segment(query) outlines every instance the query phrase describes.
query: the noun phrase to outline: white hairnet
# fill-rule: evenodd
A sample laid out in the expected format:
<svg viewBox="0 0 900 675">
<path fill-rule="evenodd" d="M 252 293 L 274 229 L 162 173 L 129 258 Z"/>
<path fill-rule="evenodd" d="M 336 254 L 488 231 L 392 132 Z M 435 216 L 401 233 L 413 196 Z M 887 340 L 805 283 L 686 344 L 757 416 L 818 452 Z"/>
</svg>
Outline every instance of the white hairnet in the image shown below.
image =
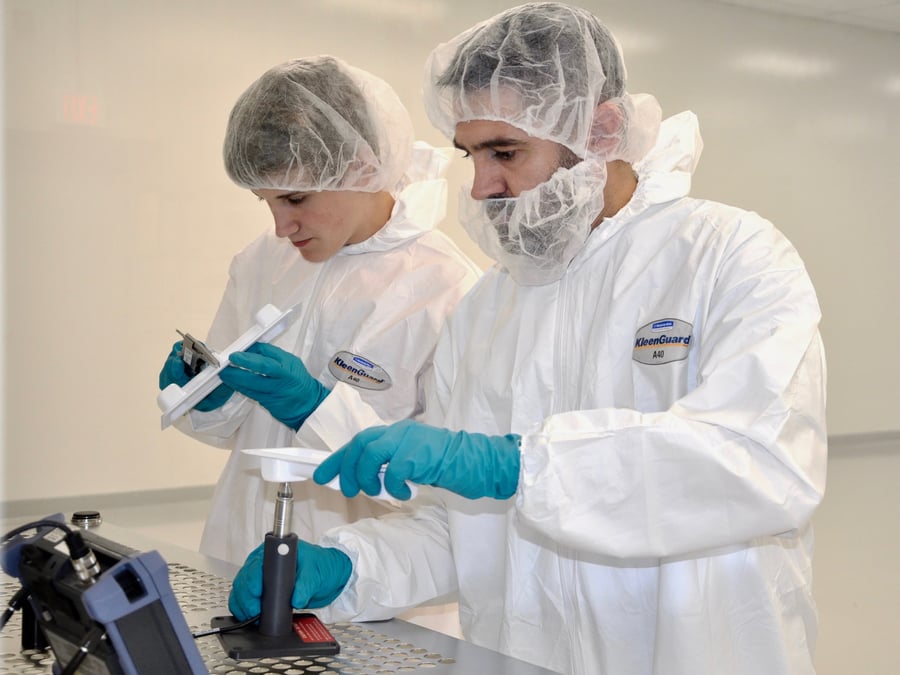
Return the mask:
<svg viewBox="0 0 900 675">
<path fill-rule="evenodd" d="M 407 111 L 391 87 L 381 79 L 330 56 L 319 56 L 292 60 L 269 69 L 241 95 L 231 112 L 225 137 L 223 154 L 227 174 L 237 184 L 244 188 L 306 191 L 339 190 L 372 192 L 397 190 L 410 161 L 413 141 L 413 127 Z"/>
<path fill-rule="evenodd" d="M 626 72 L 623 57 L 614 36 L 594 15 L 582 9 L 557 3 L 532 3 L 509 9 L 471 28 L 433 51 L 426 64 L 425 107 L 431 122 L 452 140 L 457 122 L 480 119 L 504 121 L 536 137 L 561 143 L 582 159 L 591 151 L 607 160 L 637 161 L 653 144 L 661 115 L 653 97 L 633 98 L 625 93 Z M 598 103 L 609 103 L 598 114 Z"/>
<path fill-rule="evenodd" d="M 513 198 L 488 200 L 461 205 L 461 220 L 469 233 L 486 253 L 506 266 L 520 284 L 539 284 L 557 280 L 585 241 L 602 210 L 607 161 L 637 162 L 652 147 L 660 124 L 662 110 L 651 95 L 630 95 L 625 92 L 626 73 L 623 57 L 614 36 L 594 15 L 580 8 L 549 2 L 525 4 L 505 11 L 477 25 L 435 49 L 426 63 L 425 107 L 431 122 L 449 138 L 454 139 L 457 123 L 474 120 L 495 120 L 510 124 L 532 136 L 552 141 L 569 149 L 581 163 L 558 169 L 550 180 Z"/>
</svg>

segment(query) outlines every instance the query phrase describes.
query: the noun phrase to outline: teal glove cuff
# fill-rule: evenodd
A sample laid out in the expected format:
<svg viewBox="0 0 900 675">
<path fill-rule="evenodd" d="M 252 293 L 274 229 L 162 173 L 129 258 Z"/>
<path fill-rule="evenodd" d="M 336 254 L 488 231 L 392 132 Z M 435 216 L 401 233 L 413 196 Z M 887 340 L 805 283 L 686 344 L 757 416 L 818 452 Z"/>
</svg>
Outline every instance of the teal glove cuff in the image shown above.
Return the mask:
<svg viewBox="0 0 900 675">
<path fill-rule="evenodd" d="M 454 433 L 438 474 L 433 477 L 433 484 L 446 487 L 465 497 L 474 499 L 487 496 L 497 499 L 508 499 L 515 495 L 518 486 L 521 461 L 519 448 L 521 437 L 515 434 L 509 434 L 502 436 L 488 436 L 484 434 L 461 431 Z M 478 476 L 480 480 L 474 481 L 470 480 L 469 476 Z"/>
</svg>

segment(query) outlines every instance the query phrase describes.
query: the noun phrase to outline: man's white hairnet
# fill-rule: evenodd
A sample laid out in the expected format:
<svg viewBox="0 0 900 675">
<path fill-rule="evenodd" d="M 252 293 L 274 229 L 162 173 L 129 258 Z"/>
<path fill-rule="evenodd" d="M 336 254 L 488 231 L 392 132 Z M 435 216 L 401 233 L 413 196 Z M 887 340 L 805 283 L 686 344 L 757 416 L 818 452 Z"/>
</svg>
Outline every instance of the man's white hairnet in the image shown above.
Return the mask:
<svg viewBox="0 0 900 675">
<path fill-rule="evenodd" d="M 520 285 L 539 285 L 559 280 L 586 240 L 604 208 L 603 190 L 607 179 L 607 162 L 618 160 L 635 163 L 653 147 L 662 113 L 654 97 L 646 95 L 633 96 L 625 92 L 626 71 L 621 52 L 612 34 L 593 14 L 579 8 L 548 1 L 517 6 L 477 25 L 435 49 L 426 63 L 425 107 L 431 122 L 452 140 L 458 123 L 476 120 L 503 121 L 537 138 L 549 140 L 568 148 L 581 162 L 563 162 L 548 180 L 513 197 L 501 196 L 478 202 L 463 192 L 459 217 L 467 232 L 489 256 L 501 263 Z"/>
<path fill-rule="evenodd" d="M 634 163 L 653 145 L 661 115 L 653 97 L 635 98 L 625 94 L 626 71 L 621 51 L 612 33 L 592 14 L 582 9 L 557 3 L 527 3 L 503 12 L 471 28 L 433 51 L 426 65 L 425 106 L 431 122 L 449 138 L 454 138 L 456 124 L 473 119 L 504 121 L 536 137 L 560 143 L 583 159 L 592 151 L 606 161 L 621 159 Z M 599 115 L 598 104 L 605 102 L 609 103 Z"/>
<path fill-rule="evenodd" d="M 293 60 L 271 68 L 247 89 L 236 102 L 228 122 L 223 153 L 227 173 L 236 184 L 245 188 L 302 191 L 347 190 L 369 192 L 397 190 L 410 161 L 413 142 L 413 127 L 407 111 L 391 87 L 381 79 L 330 56 L 318 56 Z"/>
</svg>

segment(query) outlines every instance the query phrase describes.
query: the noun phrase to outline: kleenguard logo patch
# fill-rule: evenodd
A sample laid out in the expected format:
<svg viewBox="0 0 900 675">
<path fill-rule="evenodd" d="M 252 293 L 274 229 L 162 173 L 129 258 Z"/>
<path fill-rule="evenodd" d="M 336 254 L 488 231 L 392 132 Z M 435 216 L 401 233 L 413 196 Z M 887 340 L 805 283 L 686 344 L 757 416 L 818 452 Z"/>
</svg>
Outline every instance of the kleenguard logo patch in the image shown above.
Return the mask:
<svg viewBox="0 0 900 675">
<path fill-rule="evenodd" d="M 648 324 L 640 328 L 636 333 L 633 351 L 633 360 L 643 364 L 656 365 L 668 363 L 685 359 L 689 352 L 692 341 L 692 324 L 676 319 L 661 319 Z"/>
<path fill-rule="evenodd" d="M 361 356 L 345 351 L 340 351 L 335 354 L 329 363 L 329 371 L 337 380 L 362 389 L 373 390 L 386 390 L 392 386 L 392 380 L 384 369 Z"/>
</svg>

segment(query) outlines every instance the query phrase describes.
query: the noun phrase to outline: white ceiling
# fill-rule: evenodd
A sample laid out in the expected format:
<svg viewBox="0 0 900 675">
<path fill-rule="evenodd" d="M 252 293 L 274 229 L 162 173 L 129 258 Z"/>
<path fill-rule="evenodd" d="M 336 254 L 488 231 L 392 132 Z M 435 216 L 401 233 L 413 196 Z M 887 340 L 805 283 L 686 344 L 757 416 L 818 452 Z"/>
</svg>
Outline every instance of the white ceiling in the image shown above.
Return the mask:
<svg viewBox="0 0 900 675">
<path fill-rule="evenodd" d="M 875 29 L 896 33 L 900 33 L 900 0 L 713 0 L 725 4 L 738 5 L 761 10 L 798 16 L 811 17 L 823 20 Z"/>
</svg>

